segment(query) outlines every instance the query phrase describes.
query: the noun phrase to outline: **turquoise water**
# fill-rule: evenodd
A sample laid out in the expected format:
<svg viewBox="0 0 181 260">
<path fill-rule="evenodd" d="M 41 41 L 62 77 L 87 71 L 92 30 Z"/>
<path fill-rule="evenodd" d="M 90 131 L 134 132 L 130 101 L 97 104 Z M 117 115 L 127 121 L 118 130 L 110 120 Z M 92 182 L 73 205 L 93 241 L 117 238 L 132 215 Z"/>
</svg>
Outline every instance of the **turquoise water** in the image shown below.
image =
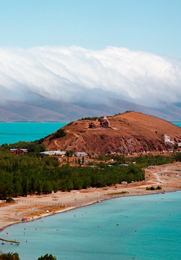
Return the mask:
<svg viewBox="0 0 181 260">
<path fill-rule="evenodd" d="M 18 224 L 7 228 L 1 233 L 0 237 L 7 239 L 15 239 L 21 242 L 19 246 L 7 244 L 0 246 L 0 252 L 18 252 L 20 256 L 21 260 L 35 260 L 46 253 L 55 255 L 58 260 L 111 260 L 126 260 L 130 259 L 147 260 L 154 260 L 158 259 L 171 260 L 181 259 L 181 221 L 181 192 L 163 194 L 122 198 L 105 201 L 101 203 L 56 215 L 32 222 Z M 0 144 L 5 143 L 13 143 L 20 140 L 31 141 L 41 138 L 55 131 L 66 123 L 0 123 Z M 181 126 L 180 122 L 174 122 L 174 124 Z M 9 237 L 4 233 L 8 231 Z M 115 225 L 119 222 L 119 226 Z"/>
<path fill-rule="evenodd" d="M 154 260 L 158 259 L 171 260 L 181 259 L 181 192 L 170 193 L 144 196 L 127 197 L 114 199 L 60 214 L 45 218 L 32 222 L 19 224 L 6 228 L 0 235 L 3 238 L 15 239 L 20 242 L 19 246 L 7 243 L 1 247 L 1 252 L 18 252 L 20 256 L 21 260 L 36 260 L 38 257 L 47 253 L 55 255 L 58 260 L 111 260 L 126 260 L 130 259 L 147 260 Z M 4 233 L 8 231 L 9 237 Z"/>
<path fill-rule="evenodd" d="M 181 127 L 181 122 L 171 122 L 174 124 L 180 127 Z"/>
<path fill-rule="evenodd" d="M 43 138 L 44 137 L 54 132 L 63 126 L 67 124 L 68 123 L 53 122 L 55 123 L 48 123 L 28 122 L 16 122 L 10 123 L 4 122 L 0 122 L 0 146 L 4 143 L 9 143 L 7 144 L 14 143 L 20 141 L 32 141 Z M 172 122 L 172 123 L 181 127 L 181 122 Z"/>
<path fill-rule="evenodd" d="M 0 122 L 0 146 L 4 143 L 9 143 L 7 144 L 14 143 L 20 141 L 32 141 L 43 138 L 44 137 L 54 132 L 63 126 L 67 124 L 68 123 L 62 123 L 58 122 L 50 123 L 24 122 L 20 122 L 8 123 Z"/>
</svg>

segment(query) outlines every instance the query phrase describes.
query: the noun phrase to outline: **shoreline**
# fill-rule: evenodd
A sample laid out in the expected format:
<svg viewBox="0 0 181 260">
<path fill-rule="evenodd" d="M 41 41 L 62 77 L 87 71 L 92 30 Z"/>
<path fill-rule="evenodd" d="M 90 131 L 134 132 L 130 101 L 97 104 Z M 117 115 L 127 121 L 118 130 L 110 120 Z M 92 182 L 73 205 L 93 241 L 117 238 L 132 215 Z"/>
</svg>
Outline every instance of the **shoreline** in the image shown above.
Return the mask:
<svg viewBox="0 0 181 260">
<path fill-rule="evenodd" d="M 15 198 L 15 203 L 0 203 L 0 231 L 1 231 L 10 226 L 16 224 L 32 221 L 57 214 L 63 213 L 72 210 L 82 207 L 90 206 L 96 203 L 111 199 L 123 197 L 134 196 L 141 196 L 157 194 L 165 192 L 170 192 L 181 191 L 181 162 L 176 162 L 176 163 L 164 165 L 156 166 L 151 169 L 145 168 L 145 175 L 146 181 L 136 182 L 125 185 L 126 184 L 118 184 L 107 187 L 99 188 L 90 188 L 83 190 L 73 190 L 70 192 L 59 192 L 46 195 L 34 195 L 26 197 Z M 162 190 L 146 190 L 146 188 L 151 186 L 162 186 Z M 29 218 L 23 222 L 22 220 L 23 218 Z"/>
<path fill-rule="evenodd" d="M 127 195 L 121 196 L 110 197 L 110 198 L 99 201 L 95 201 L 90 203 L 78 206 L 70 207 L 64 208 L 66 209 L 58 210 L 54 213 L 56 214 L 49 213 L 45 213 L 40 216 L 36 216 L 32 219 L 26 220 L 27 221 L 20 220 L 13 223 L 7 225 L 3 227 L 0 227 L 0 233 L 7 228 L 14 225 L 23 223 L 32 222 L 33 222 L 40 219 L 53 216 L 53 215 L 58 214 L 64 213 L 70 211 L 72 211 L 76 209 L 93 205 L 97 203 L 101 203 L 101 202 L 109 200 L 116 199 L 123 197 L 141 196 L 153 195 L 157 194 L 161 194 L 161 192 L 159 190 L 158 192 L 146 194 Z M 165 193 L 181 191 L 181 190 L 172 190 L 174 191 L 169 191 L 165 192 Z"/>
</svg>

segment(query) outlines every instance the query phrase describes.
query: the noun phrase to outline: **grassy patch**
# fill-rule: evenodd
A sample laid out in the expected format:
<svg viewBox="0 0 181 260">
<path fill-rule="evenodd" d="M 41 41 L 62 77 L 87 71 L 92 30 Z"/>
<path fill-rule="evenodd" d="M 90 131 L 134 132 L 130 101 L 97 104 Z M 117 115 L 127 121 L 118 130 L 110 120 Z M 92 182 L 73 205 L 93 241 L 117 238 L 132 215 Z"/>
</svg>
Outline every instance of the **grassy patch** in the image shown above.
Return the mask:
<svg viewBox="0 0 181 260">
<path fill-rule="evenodd" d="M 130 192 L 124 191 L 120 191 L 122 192 L 117 192 L 109 193 L 107 194 L 112 196 L 113 195 L 117 196 L 115 195 L 120 195 L 125 194 Z"/>
</svg>

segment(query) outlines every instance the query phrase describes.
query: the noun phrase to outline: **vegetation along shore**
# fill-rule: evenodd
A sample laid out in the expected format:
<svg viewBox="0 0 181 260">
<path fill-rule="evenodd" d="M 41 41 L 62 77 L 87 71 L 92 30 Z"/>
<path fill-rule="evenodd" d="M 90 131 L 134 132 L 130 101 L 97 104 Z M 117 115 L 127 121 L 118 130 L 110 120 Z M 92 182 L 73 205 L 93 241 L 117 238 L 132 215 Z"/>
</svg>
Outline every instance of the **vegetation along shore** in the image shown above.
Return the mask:
<svg viewBox="0 0 181 260">
<path fill-rule="evenodd" d="M 15 144 L 3 144 L 0 148 L 0 197 L 1 201 L 0 206 L 0 228 L 2 229 L 6 226 L 23 221 L 32 221 L 38 218 L 57 213 L 109 199 L 122 196 L 143 195 L 164 192 L 180 190 L 181 186 L 181 154 L 179 151 L 179 143 L 181 139 L 181 129 L 163 120 L 144 115 L 140 113 L 128 112 L 113 117 L 89 118 L 73 122 L 57 131 L 55 133 L 35 142 L 19 142 Z M 88 137 L 92 140 L 96 139 L 97 149 L 94 149 L 95 141 L 85 143 Z M 152 124 L 157 119 L 157 125 Z M 57 149 L 64 151 L 58 153 Z M 117 140 L 120 140 L 119 147 Z M 50 153 L 43 153 L 48 150 Z"/>
</svg>

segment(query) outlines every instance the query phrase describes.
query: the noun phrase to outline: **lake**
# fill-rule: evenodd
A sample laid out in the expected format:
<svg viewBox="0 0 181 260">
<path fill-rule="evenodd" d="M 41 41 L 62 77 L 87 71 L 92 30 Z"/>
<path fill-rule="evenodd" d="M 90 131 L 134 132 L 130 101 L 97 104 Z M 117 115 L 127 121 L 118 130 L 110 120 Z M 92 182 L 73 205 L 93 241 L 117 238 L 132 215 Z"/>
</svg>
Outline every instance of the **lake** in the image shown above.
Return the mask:
<svg viewBox="0 0 181 260">
<path fill-rule="evenodd" d="M 60 128 L 67 124 L 68 123 L 55 122 L 51 123 L 45 122 L 46 123 L 34 122 L 0 122 L 0 146 L 4 143 L 9 143 L 7 144 L 14 143 L 20 141 L 32 141 L 40 139 L 54 132 Z M 181 127 L 181 122 L 172 122 L 172 123 Z"/>
<path fill-rule="evenodd" d="M 90 206 L 59 214 L 32 222 L 18 224 L 7 228 L 1 233 L 0 237 L 20 241 L 20 245 L 18 246 L 7 243 L 1 247 L 0 251 L 5 252 L 18 252 L 21 260 L 37 260 L 41 255 L 50 254 L 56 256 L 58 260 L 127 260 L 131 259 L 146 260 L 177 260 L 181 260 L 181 221 L 181 192 L 172 192 L 174 193 L 119 198 L 106 201 Z M 25 141 L 32 141 L 44 137 L 62 127 L 66 123 L 0 123 L 0 143 L 13 143 L 20 140 Z M 174 122 L 175 125 L 181 126 L 181 122 Z M 5 232 L 9 233 L 8 237 Z"/>
<path fill-rule="evenodd" d="M 34 141 L 42 138 L 54 132 L 60 128 L 67 124 L 67 123 L 54 122 L 52 123 L 26 122 L 0 122 L 0 146 L 4 143 L 15 143 L 19 141 Z"/>
<path fill-rule="evenodd" d="M 58 260 L 128 260 L 132 259 L 145 260 L 177 260 L 181 260 L 181 221 L 181 192 L 174 192 L 170 193 L 142 196 L 126 197 L 108 200 L 100 203 L 44 218 L 32 222 L 17 224 L 7 228 L 1 233 L 1 237 L 7 239 L 15 239 L 20 242 L 19 246 L 8 243 L 1 247 L 1 252 L 18 252 L 21 260 L 37 260 L 41 255 L 50 254 L 56 256 Z M 9 233 L 8 237 L 5 232 Z"/>
</svg>

